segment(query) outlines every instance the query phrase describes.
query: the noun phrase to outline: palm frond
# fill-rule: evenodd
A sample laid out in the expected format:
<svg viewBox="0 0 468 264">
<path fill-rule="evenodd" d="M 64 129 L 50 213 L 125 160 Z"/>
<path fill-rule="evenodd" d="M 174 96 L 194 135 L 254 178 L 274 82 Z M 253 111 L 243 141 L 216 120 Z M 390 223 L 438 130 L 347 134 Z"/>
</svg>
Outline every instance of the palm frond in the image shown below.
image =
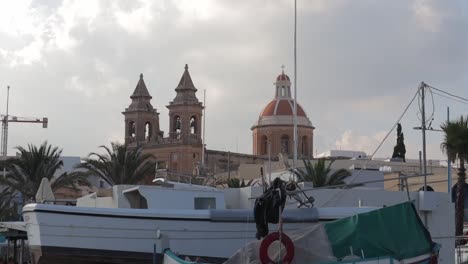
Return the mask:
<svg viewBox="0 0 468 264">
<path fill-rule="evenodd" d="M 143 179 L 149 175 L 154 174 L 156 162 L 154 156 L 150 154 L 144 154 L 140 146 L 129 150 L 126 145 L 113 142 L 111 142 L 111 147 L 101 146 L 99 147 L 104 150 L 104 154 L 92 152 L 76 168 L 83 170 L 77 174 L 86 175 L 94 175 L 99 177 L 111 185 L 124 184 L 139 184 Z"/>
<path fill-rule="evenodd" d="M 19 157 L 10 158 L 3 163 L 8 172 L 8 177 L 1 180 L 1 183 L 9 187 L 13 190 L 22 193 L 25 199 L 33 197 L 36 193 L 41 181 L 44 177 L 50 180 L 52 180 L 57 171 L 62 168 L 63 164 L 61 157 L 62 150 L 57 147 L 50 146 L 46 141 L 39 146 L 28 144 L 27 149 L 20 146 L 15 148 L 19 151 Z"/>
<path fill-rule="evenodd" d="M 318 159 L 316 163 L 312 165 L 311 160 L 303 160 L 304 165 L 304 169 L 298 168 L 295 173 L 298 177 L 305 181 L 313 182 L 314 187 L 319 187 L 339 185 L 343 184 L 345 178 L 351 175 L 350 171 L 343 169 L 341 169 L 330 174 L 331 170 L 331 166 L 334 161 L 331 161 L 327 166 L 325 159 Z"/>
</svg>

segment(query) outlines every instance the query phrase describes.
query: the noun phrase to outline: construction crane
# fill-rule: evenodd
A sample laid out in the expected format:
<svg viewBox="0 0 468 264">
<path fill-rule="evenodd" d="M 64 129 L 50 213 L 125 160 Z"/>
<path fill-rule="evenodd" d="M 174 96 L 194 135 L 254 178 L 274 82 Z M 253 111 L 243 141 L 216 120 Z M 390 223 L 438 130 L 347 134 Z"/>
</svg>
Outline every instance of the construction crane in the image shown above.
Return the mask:
<svg viewBox="0 0 468 264">
<path fill-rule="evenodd" d="M 33 118 L 21 117 L 9 115 L 9 92 L 10 88 L 8 85 L 7 90 L 7 96 L 6 115 L 0 115 L 0 119 L 2 120 L 2 126 L 1 145 L 1 149 L 0 147 L 2 159 L 5 160 L 7 156 L 8 130 L 8 124 L 11 123 L 42 123 L 43 128 L 47 128 L 48 124 L 48 118 L 44 117 L 42 119 L 38 118 Z M 5 166 L 3 169 L 3 174 L 5 177 Z"/>
</svg>

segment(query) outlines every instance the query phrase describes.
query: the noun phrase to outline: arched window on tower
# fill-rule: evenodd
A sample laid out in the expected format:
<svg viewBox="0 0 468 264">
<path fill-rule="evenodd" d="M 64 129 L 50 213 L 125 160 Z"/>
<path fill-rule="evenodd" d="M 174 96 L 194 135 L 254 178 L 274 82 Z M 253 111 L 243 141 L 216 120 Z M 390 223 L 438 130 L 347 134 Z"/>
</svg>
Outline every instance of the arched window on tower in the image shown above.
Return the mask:
<svg viewBox="0 0 468 264">
<path fill-rule="evenodd" d="M 130 120 L 128 127 L 128 136 L 134 138 L 135 138 L 136 134 L 135 135 L 136 131 L 136 127 L 135 122 L 131 121 Z"/>
<path fill-rule="evenodd" d="M 282 97 L 286 96 L 286 90 L 285 86 L 282 86 L 281 91 L 281 96 L 284 96 Z"/>
<path fill-rule="evenodd" d="M 289 136 L 287 135 L 283 135 L 281 138 L 281 152 L 284 153 L 289 154 Z"/>
<path fill-rule="evenodd" d="M 176 138 L 180 138 L 181 128 L 181 120 L 180 116 L 175 116 L 174 119 L 174 131 L 173 131 L 175 135 Z"/>
<path fill-rule="evenodd" d="M 150 122 L 146 122 L 145 125 L 145 140 L 150 141 L 152 135 L 152 131 L 151 124 Z"/>
<path fill-rule="evenodd" d="M 267 136 L 263 135 L 265 136 L 262 136 L 261 141 L 261 155 L 267 155 L 268 153 L 268 140 Z"/>
<path fill-rule="evenodd" d="M 197 121 L 195 116 L 192 116 L 190 120 L 190 134 L 197 134 L 198 130 L 197 132 Z"/>
<path fill-rule="evenodd" d="M 307 136 L 303 136 L 302 139 L 302 143 L 301 147 L 302 151 L 301 152 L 303 156 L 308 156 L 308 140 Z"/>
</svg>

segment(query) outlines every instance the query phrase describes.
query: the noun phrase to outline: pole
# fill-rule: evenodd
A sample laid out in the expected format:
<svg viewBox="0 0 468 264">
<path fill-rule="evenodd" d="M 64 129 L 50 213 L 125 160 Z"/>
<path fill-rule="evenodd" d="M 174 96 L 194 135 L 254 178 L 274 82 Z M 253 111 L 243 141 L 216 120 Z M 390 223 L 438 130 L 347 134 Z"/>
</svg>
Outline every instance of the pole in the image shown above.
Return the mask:
<svg viewBox="0 0 468 264">
<path fill-rule="evenodd" d="M 2 154 L 2 159 L 5 160 L 6 160 L 7 156 L 7 151 L 8 133 L 8 129 L 9 109 L 9 96 L 10 86 L 7 86 L 7 96 L 6 111 L 6 115 L 2 121 L 2 150 L 1 148 Z M 3 177 L 6 177 L 6 166 L 3 166 Z"/>
<path fill-rule="evenodd" d="M 206 108 L 206 89 L 204 89 L 204 94 L 203 92 L 204 98 L 203 107 L 204 105 L 203 112 L 203 123 L 202 140 L 202 162 L 201 160 L 202 167 L 205 163 L 205 126 Z"/>
<path fill-rule="evenodd" d="M 153 250 L 153 264 L 156 264 L 157 248 L 157 245 L 155 244 L 154 243 Z"/>
<path fill-rule="evenodd" d="M 447 163 L 448 185 L 448 192 L 450 195 L 451 191 L 452 182 L 451 175 L 451 161 L 449 157 L 448 158 Z M 451 121 L 450 120 L 450 114 L 449 107 L 447 107 L 447 122 Z"/>
<path fill-rule="evenodd" d="M 25 263 L 23 262 L 24 258 L 24 246 L 25 242 L 24 244 L 24 239 L 21 239 L 21 250 L 20 259 L 19 263 Z"/>
<path fill-rule="evenodd" d="M 295 0 L 294 3 L 294 112 L 293 114 L 294 118 L 293 122 L 294 122 L 293 137 L 294 151 L 292 168 L 294 172 L 296 168 L 297 156 L 297 137 L 298 139 L 297 130 L 297 46 L 297 0 Z"/>
<path fill-rule="evenodd" d="M 426 119 L 425 112 L 425 90 L 426 84 L 423 82 L 421 82 L 420 90 L 421 94 L 421 98 L 422 124 L 422 133 L 423 155 L 423 165 L 424 185 L 424 191 L 428 190 L 427 189 L 427 180 L 426 151 L 426 122 L 425 117 Z"/>
<path fill-rule="evenodd" d="M 422 153 L 423 152 L 419 151 L 419 168 L 420 172 L 419 170 L 419 175 L 423 175 L 422 162 Z"/>
<path fill-rule="evenodd" d="M 424 187 L 423 191 L 426 192 L 427 190 L 427 169 L 426 162 L 427 164 L 426 157 L 426 126 L 425 105 L 425 92 L 426 84 L 422 81 L 420 86 L 421 98 L 421 102 L 422 124 L 421 128 L 422 132 L 422 145 L 423 143 L 422 160 L 423 164 L 422 164 L 424 180 Z M 424 220 L 424 225 L 428 228 L 427 212 L 423 212 Z"/>
<path fill-rule="evenodd" d="M 269 138 L 268 140 L 268 162 L 269 170 L 268 168 L 269 178 L 269 186 L 271 186 L 272 179 L 271 178 L 271 169 L 272 171 L 271 166 L 271 142 Z"/>
<path fill-rule="evenodd" d="M 231 167 L 230 162 L 230 151 L 228 151 L 228 158 L 227 165 L 228 169 L 227 167 L 228 171 L 228 182 L 230 181 L 231 175 L 230 176 L 231 172 L 230 167 Z"/>
</svg>

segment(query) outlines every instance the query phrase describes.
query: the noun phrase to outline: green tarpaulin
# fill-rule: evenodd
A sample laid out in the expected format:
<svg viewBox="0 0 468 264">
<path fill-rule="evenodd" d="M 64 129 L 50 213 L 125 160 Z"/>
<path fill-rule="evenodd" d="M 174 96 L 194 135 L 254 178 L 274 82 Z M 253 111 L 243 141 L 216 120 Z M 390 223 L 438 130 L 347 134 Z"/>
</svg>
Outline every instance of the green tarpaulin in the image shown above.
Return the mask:
<svg viewBox="0 0 468 264">
<path fill-rule="evenodd" d="M 396 259 L 403 259 L 413 257 L 431 252 L 432 242 L 429 233 L 421 221 L 412 203 L 408 202 L 400 204 L 338 220 L 327 223 L 324 225 L 335 257 L 340 259 L 350 254 L 350 248 L 352 245 L 353 255 L 361 256 L 361 249 L 366 258 L 385 256 L 390 256 Z"/>
</svg>

